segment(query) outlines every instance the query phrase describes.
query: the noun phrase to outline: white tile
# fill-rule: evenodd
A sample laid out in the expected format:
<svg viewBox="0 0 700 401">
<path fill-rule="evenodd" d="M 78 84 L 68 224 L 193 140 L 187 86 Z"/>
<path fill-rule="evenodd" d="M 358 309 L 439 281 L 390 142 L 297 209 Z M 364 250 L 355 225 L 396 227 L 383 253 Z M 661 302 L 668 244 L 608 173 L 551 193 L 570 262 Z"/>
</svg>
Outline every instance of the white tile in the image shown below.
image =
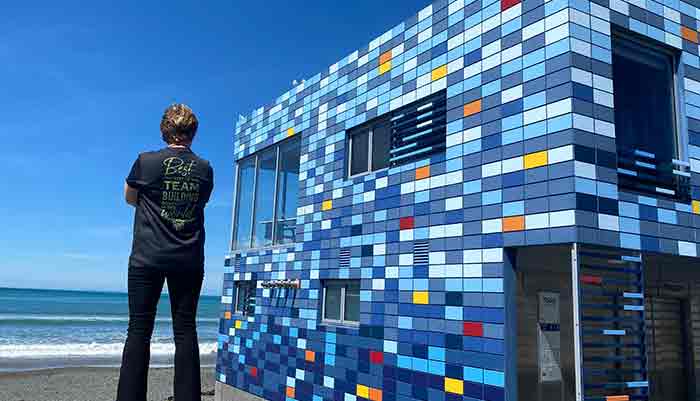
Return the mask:
<svg viewBox="0 0 700 401">
<path fill-rule="evenodd" d="M 523 85 L 517 85 L 517 86 L 507 89 L 501 92 L 501 103 L 504 104 L 523 97 Z"/>
<path fill-rule="evenodd" d="M 463 253 L 463 263 L 481 263 L 482 261 L 482 250 L 480 249 L 474 249 L 470 250 L 464 250 Z"/>
<path fill-rule="evenodd" d="M 503 262 L 503 248 L 490 248 L 482 250 L 482 259 L 483 263 L 498 263 Z"/>
<path fill-rule="evenodd" d="M 678 251 L 680 255 L 686 256 L 697 257 L 697 247 L 695 243 L 686 242 L 682 241 L 678 241 Z"/>
<path fill-rule="evenodd" d="M 573 144 L 564 146 L 548 150 L 548 163 L 553 164 L 571 160 L 574 158 L 573 151 Z"/>
<path fill-rule="evenodd" d="M 575 210 L 567 210 L 563 211 L 551 212 L 549 214 L 549 223 L 550 227 L 559 227 L 570 226 L 575 225 Z"/>
<path fill-rule="evenodd" d="M 545 31 L 545 25 L 544 20 L 540 20 L 523 28 L 522 29 L 522 40 L 524 41 L 542 33 Z"/>
<path fill-rule="evenodd" d="M 549 225 L 549 213 L 541 213 L 539 214 L 533 214 L 525 216 L 525 230 L 547 228 Z"/>
<path fill-rule="evenodd" d="M 498 218 L 500 219 L 483 220 L 482 223 L 482 233 L 486 234 L 491 233 L 495 233 L 502 232 L 502 219 Z"/>
<path fill-rule="evenodd" d="M 556 102 L 547 104 L 546 106 L 547 110 L 547 118 L 551 118 L 572 112 L 572 98 L 567 98 Z"/>
<path fill-rule="evenodd" d="M 502 161 L 502 173 L 505 174 L 512 172 L 519 171 L 523 169 L 523 156 L 519 156 L 514 158 L 508 159 Z"/>
<path fill-rule="evenodd" d="M 619 231 L 619 217 L 611 215 L 603 214 L 598 214 L 598 223 L 599 229 L 615 231 Z"/>
<path fill-rule="evenodd" d="M 462 276 L 466 278 L 478 278 L 483 276 L 482 269 L 482 264 L 478 263 L 479 264 L 465 264 L 463 267 L 463 274 Z"/>
<path fill-rule="evenodd" d="M 502 170 L 501 169 L 501 161 L 497 161 L 492 163 L 482 165 L 482 177 L 488 177 L 498 175 L 500 175 Z"/>
</svg>

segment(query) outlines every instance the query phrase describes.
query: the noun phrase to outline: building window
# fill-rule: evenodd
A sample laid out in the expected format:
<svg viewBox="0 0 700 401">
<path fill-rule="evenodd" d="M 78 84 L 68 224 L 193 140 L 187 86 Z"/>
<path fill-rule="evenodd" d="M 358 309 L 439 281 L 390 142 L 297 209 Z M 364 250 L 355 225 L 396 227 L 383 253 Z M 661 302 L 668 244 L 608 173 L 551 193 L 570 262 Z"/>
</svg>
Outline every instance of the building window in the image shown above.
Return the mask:
<svg viewBox="0 0 700 401">
<path fill-rule="evenodd" d="M 237 196 L 234 223 L 233 248 L 238 249 L 256 248 L 274 245 L 288 244 L 295 242 L 296 215 L 299 187 L 300 141 L 297 137 L 268 148 L 238 162 L 238 176 L 236 192 Z"/>
<path fill-rule="evenodd" d="M 235 283 L 236 297 L 234 309 L 234 313 L 246 316 L 250 316 L 254 314 L 255 302 L 255 297 L 256 281 L 239 281 Z"/>
<path fill-rule="evenodd" d="M 360 284 L 359 280 L 325 280 L 323 283 L 323 308 L 322 312 L 323 320 L 328 322 L 354 325 L 359 324 L 359 298 Z"/>
<path fill-rule="evenodd" d="M 386 117 L 375 120 L 368 124 L 356 128 L 349 131 L 348 135 L 349 139 L 348 143 L 349 155 L 349 175 L 354 176 L 386 168 L 389 164 L 389 156 L 391 136 L 391 127 L 388 114 Z"/>
<path fill-rule="evenodd" d="M 619 187 L 638 192 L 680 197 L 684 191 L 681 187 L 684 180 L 685 163 L 679 161 L 679 140 L 676 111 L 677 107 L 675 80 L 679 56 L 676 50 L 620 30 L 614 30 L 612 37 L 612 47 L 615 133 L 617 146 L 619 181 Z"/>
<path fill-rule="evenodd" d="M 423 98 L 352 129 L 348 130 L 347 159 L 347 176 L 352 177 L 422 159 L 437 153 L 443 152 L 446 148 L 446 91 L 442 91 Z"/>
</svg>

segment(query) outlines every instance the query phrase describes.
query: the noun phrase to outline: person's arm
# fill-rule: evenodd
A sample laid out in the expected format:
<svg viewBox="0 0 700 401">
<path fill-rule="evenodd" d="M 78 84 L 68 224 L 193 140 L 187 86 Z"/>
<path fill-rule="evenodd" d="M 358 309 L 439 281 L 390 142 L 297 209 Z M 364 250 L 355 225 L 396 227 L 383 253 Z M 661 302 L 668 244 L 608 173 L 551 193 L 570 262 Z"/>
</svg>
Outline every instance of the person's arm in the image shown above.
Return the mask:
<svg viewBox="0 0 700 401">
<path fill-rule="evenodd" d="M 134 188 L 130 187 L 128 183 L 125 183 L 124 190 L 124 192 L 126 203 L 132 206 L 136 207 L 138 198 L 138 190 Z"/>
<path fill-rule="evenodd" d="M 139 189 L 143 186 L 140 155 L 135 161 L 126 180 L 124 188 L 124 195 L 126 203 L 132 206 L 136 207 L 138 198 Z"/>
</svg>

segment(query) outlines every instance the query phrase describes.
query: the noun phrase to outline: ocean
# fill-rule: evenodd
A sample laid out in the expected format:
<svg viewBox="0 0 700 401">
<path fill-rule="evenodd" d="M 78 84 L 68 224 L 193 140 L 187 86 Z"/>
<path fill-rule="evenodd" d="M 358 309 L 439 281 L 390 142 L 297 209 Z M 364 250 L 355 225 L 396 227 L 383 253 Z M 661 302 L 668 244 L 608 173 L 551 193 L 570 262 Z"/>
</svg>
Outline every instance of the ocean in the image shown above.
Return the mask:
<svg viewBox="0 0 700 401">
<path fill-rule="evenodd" d="M 119 366 L 128 324 L 128 297 L 123 293 L 0 288 L 0 372 L 5 372 L 80 366 Z M 202 296 L 199 303 L 198 316 L 198 333 L 203 367 L 215 364 L 219 323 L 220 297 Z M 151 366 L 171 366 L 174 350 L 169 302 L 167 295 L 163 295 L 159 302 L 155 328 L 151 345 Z"/>
</svg>

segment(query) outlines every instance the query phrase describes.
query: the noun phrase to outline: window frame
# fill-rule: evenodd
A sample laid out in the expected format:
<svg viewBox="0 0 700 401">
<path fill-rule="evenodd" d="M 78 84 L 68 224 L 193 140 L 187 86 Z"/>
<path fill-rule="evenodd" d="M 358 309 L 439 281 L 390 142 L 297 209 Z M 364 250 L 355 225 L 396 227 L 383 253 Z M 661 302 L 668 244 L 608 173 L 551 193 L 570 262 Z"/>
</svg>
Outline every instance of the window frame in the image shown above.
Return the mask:
<svg viewBox="0 0 700 401">
<path fill-rule="evenodd" d="M 636 51 L 632 56 L 637 58 L 640 63 L 647 63 L 646 59 L 650 57 L 649 53 L 652 52 L 668 57 L 670 62 L 671 74 L 669 85 L 672 93 L 669 100 L 672 114 L 672 119 L 673 138 L 675 154 L 675 159 L 682 161 L 686 160 L 686 151 L 684 143 L 686 143 L 684 124 L 683 125 L 684 117 L 682 97 L 683 93 L 682 80 L 678 78 L 682 76 L 682 65 L 680 52 L 654 40 L 653 38 L 643 37 L 631 31 L 616 27 L 611 28 L 611 57 L 614 57 L 616 51 L 615 42 L 619 41 L 628 47 Z M 621 49 L 618 46 L 617 53 L 625 55 L 627 49 Z M 615 94 L 613 92 L 613 103 Z"/>
<path fill-rule="evenodd" d="M 379 169 L 373 170 L 372 169 L 374 158 L 374 136 L 375 128 L 384 123 L 391 124 L 391 113 L 387 113 L 357 127 L 350 128 L 348 131 L 355 131 L 353 132 L 348 132 L 348 137 L 347 144 L 348 146 L 346 167 L 347 171 L 346 175 L 348 179 L 359 177 L 384 170 L 389 168 L 389 160 L 387 160 L 387 166 Z M 354 137 L 361 135 L 366 130 L 368 134 L 367 159 L 367 170 L 354 174 L 352 172 L 353 141 Z M 389 132 L 389 139 L 391 142 L 391 132 Z"/>
<path fill-rule="evenodd" d="M 670 161 L 672 168 L 678 168 L 689 163 L 689 136 L 687 128 L 685 105 L 684 64 L 682 60 L 682 51 L 651 38 L 617 26 L 611 26 L 611 62 L 616 53 L 623 57 L 627 55 L 637 59 L 641 63 L 649 64 L 648 59 L 652 57 L 665 57 L 670 65 L 671 75 L 668 85 L 671 91 L 670 102 L 672 138 L 673 144 L 672 148 L 673 154 Z M 690 198 L 685 198 L 682 191 L 683 186 L 677 181 L 672 188 L 675 194 L 668 197 L 675 202 L 690 203 Z M 653 197 L 667 197 L 662 192 L 650 193 L 644 191 L 638 191 L 632 188 L 621 188 L 621 190 Z M 616 129 L 615 135 L 616 141 L 620 134 Z M 615 105 L 615 92 L 612 99 Z M 616 48 L 616 42 L 622 45 Z M 619 148 L 615 152 L 619 157 Z M 678 176 L 680 180 L 683 176 Z"/>
<path fill-rule="evenodd" d="M 347 288 L 349 283 L 357 282 L 358 286 L 358 292 L 361 291 L 360 283 L 360 279 L 329 279 L 322 281 L 322 292 L 323 290 L 321 313 L 321 322 L 327 324 L 340 325 L 358 327 L 360 323 L 359 321 L 347 320 L 345 318 L 346 294 Z M 325 317 L 328 288 L 328 283 L 335 283 L 339 284 L 341 289 L 340 302 L 340 319 L 330 319 Z M 358 296 L 358 303 L 361 302 Z"/>
<path fill-rule="evenodd" d="M 276 233 L 278 212 L 277 207 L 280 173 L 280 162 L 281 148 L 292 141 L 299 141 L 300 157 L 301 155 L 301 140 L 299 135 L 293 136 L 268 147 L 259 150 L 254 153 L 236 161 L 234 181 L 234 198 L 231 237 L 230 245 L 232 250 L 244 250 L 263 249 L 277 247 L 285 247 L 293 245 L 296 241 L 289 243 L 281 243 L 276 240 Z M 257 211 L 257 200 L 258 180 L 261 156 L 267 150 L 274 147 L 276 164 L 274 183 L 275 183 L 272 208 L 273 208 L 271 233 L 272 239 L 271 243 L 267 245 L 257 246 L 253 246 L 255 239 L 255 222 Z M 255 160 L 255 172 L 253 178 L 253 189 L 252 204 L 250 220 L 250 238 L 247 246 L 241 247 L 237 240 L 238 236 L 238 225 L 239 221 L 238 210 L 240 197 L 241 173 L 240 164 L 251 158 Z"/>
<path fill-rule="evenodd" d="M 251 297 L 255 297 L 255 291 L 257 287 L 257 282 L 249 280 L 241 280 L 234 283 L 235 289 L 235 295 L 233 309 L 233 314 L 244 316 L 254 316 L 254 310 L 251 312 L 244 308 L 244 310 L 239 309 L 238 300 L 241 289 L 252 292 Z"/>
</svg>

